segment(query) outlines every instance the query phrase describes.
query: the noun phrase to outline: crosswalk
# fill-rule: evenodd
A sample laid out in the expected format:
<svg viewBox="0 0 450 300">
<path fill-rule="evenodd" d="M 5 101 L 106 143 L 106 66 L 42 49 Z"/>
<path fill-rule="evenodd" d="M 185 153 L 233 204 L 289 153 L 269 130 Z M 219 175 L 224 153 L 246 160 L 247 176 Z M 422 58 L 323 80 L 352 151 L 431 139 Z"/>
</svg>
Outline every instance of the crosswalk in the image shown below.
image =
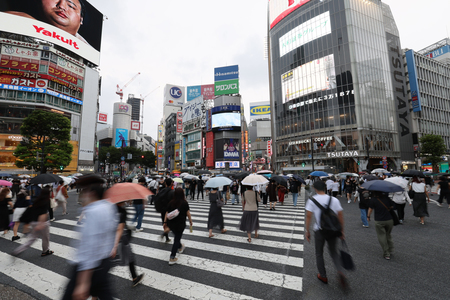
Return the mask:
<svg viewBox="0 0 450 300">
<path fill-rule="evenodd" d="M 273 212 L 261 205 L 259 212 L 260 225 L 259 238 L 248 242 L 246 234 L 238 229 L 243 207 L 239 205 L 226 205 L 223 210 L 227 234 L 222 234 L 217 229 L 213 238 L 208 237 L 207 225 L 209 201 L 189 201 L 191 213 L 194 225 L 192 233 L 186 230 L 181 241 L 187 246 L 185 252 L 178 256 L 177 264 L 169 267 L 168 263 L 172 242 L 167 243 L 161 242 L 159 238 L 162 231 L 160 215 L 152 207 L 147 207 L 144 216 L 142 232 L 133 233 L 132 248 L 135 254 L 138 273 L 144 273 L 145 277 L 141 285 L 131 289 L 131 277 L 127 267 L 115 267 L 111 272 L 118 299 L 282 299 L 297 299 L 301 297 L 302 283 L 304 228 L 304 201 L 300 201 L 295 209 L 289 201 Z M 9 254 L 23 239 L 11 243 L 11 232 L 0 240 L 0 280 L 3 275 L 28 287 L 38 294 L 40 299 L 60 299 L 67 280 L 70 268 L 67 261 L 74 257 L 73 242 L 78 238 L 76 217 L 72 216 L 51 223 L 50 247 L 55 253 L 51 257 L 40 258 L 41 245 L 38 241 L 18 258 L 14 258 Z M 129 217 L 134 214 L 134 207 L 128 207 Z"/>
</svg>

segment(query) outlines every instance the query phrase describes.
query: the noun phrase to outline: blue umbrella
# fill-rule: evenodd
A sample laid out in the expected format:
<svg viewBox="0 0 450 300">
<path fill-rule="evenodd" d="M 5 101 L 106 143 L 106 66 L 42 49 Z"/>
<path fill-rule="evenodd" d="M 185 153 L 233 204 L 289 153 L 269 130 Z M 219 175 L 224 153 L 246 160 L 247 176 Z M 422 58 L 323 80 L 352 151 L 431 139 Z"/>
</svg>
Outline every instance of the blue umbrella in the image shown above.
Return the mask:
<svg viewBox="0 0 450 300">
<path fill-rule="evenodd" d="M 302 177 L 296 174 L 294 174 L 293 177 L 295 179 L 303 184 L 307 184 L 306 183 Z"/>
<path fill-rule="evenodd" d="M 387 193 L 391 193 L 400 192 L 404 191 L 404 188 L 396 184 L 383 180 L 374 180 L 372 181 L 368 181 L 360 186 L 370 191 L 377 191 Z"/>
<path fill-rule="evenodd" d="M 311 173 L 308 175 L 313 176 L 319 177 L 322 176 L 328 176 L 328 173 L 321 171 L 315 171 Z"/>
</svg>

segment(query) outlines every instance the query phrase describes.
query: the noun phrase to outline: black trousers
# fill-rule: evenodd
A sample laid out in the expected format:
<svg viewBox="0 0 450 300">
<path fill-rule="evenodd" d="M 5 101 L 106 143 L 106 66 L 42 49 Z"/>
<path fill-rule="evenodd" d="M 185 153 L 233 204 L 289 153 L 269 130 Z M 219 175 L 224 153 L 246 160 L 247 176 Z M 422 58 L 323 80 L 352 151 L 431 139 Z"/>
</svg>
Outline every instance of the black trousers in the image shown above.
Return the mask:
<svg viewBox="0 0 450 300">
<path fill-rule="evenodd" d="M 112 287 L 110 283 L 110 276 L 108 273 L 111 267 L 111 263 L 108 257 L 107 259 L 102 260 L 100 265 L 94 271 L 91 281 L 90 295 L 96 297 L 100 298 L 102 300 L 112 300 L 113 298 Z M 71 300 L 73 292 L 76 286 L 77 277 L 78 273 L 77 269 L 77 265 L 73 268 L 70 280 L 66 288 L 66 290 L 62 299 L 65 300 Z"/>
<path fill-rule="evenodd" d="M 396 204 L 397 211 L 399 220 L 404 220 L 404 211 L 406 204 L 406 203 L 402 204 Z"/>
<path fill-rule="evenodd" d="M 438 201 L 441 205 L 443 202 L 444 196 L 446 199 L 448 204 L 450 205 L 450 193 L 448 192 L 442 192 L 442 189 L 438 200 Z"/>
<path fill-rule="evenodd" d="M 204 197 L 203 189 L 198 189 L 197 194 L 197 201 L 199 198 L 200 192 L 202 196 L 202 200 Z"/>
</svg>

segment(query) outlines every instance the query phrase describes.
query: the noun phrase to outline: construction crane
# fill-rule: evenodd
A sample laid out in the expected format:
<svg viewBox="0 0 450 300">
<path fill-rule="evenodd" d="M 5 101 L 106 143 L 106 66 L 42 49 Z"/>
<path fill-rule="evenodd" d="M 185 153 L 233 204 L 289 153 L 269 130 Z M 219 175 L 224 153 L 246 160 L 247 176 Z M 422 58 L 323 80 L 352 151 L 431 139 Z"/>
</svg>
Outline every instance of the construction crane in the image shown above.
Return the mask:
<svg viewBox="0 0 450 300">
<path fill-rule="evenodd" d="M 123 89 L 125 89 L 131 82 L 135 80 L 136 77 L 140 75 L 140 72 L 139 72 L 129 81 L 121 88 L 120 88 L 118 84 L 117 87 L 116 95 L 117 93 L 120 97 L 120 101 L 122 102 L 123 96 Z"/>
<path fill-rule="evenodd" d="M 141 134 L 143 134 L 143 123 L 144 119 L 143 121 L 144 115 L 144 102 L 145 98 L 146 98 L 158 89 L 161 87 L 159 86 L 153 90 L 145 96 L 143 98 L 141 94 L 141 97 L 142 106 L 141 115 Z"/>
</svg>

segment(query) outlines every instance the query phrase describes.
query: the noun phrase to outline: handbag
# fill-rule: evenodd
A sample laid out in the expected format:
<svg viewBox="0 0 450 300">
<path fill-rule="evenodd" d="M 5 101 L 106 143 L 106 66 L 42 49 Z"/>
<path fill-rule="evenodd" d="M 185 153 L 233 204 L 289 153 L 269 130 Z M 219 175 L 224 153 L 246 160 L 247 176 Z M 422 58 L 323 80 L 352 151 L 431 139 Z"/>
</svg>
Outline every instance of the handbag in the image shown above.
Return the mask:
<svg viewBox="0 0 450 300">
<path fill-rule="evenodd" d="M 408 191 L 408 196 L 411 198 L 409 199 L 413 199 L 415 195 L 415 191 L 411 189 L 411 190 Z"/>
<path fill-rule="evenodd" d="M 340 256 L 342 265 L 344 269 L 352 271 L 355 270 L 355 265 L 352 257 L 350 253 L 349 252 L 348 247 L 345 241 L 346 240 L 342 240 L 342 246 L 340 250 Z"/>
<path fill-rule="evenodd" d="M 222 196 L 220 192 L 218 192 L 218 199 L 216 201 L 218 207 L 223 207 L 224 205 L 224 201 L 222 200 Z"/>
<path fill-rule="evenodd" d="M 50 204 L 52 209 L 56 207 L 58 206 L 56 205 L 58 205 L 56 200 L 54 199 L 56 198 L 50 198 L 51 203 Z"/>
<path fill-rule="evenodd" d="M 62 186 L 58 191 L 55 197 L 55 198 L 57 201 L 61 201 L 65 202 L 66 200 L 63 194 L 62 193 Z"/>
<path fill-rule="evenodd" d="M 28 224 L 31 223 L 33 216 L 33 207 L 31 206 L 27 208 L 22 215 L 19 220 L 20 223 Z"/>
<path fill-rule="evenodd" d="M 176 209 L 167 214 L 167 218 L 170 220 L 171 220 L 175 218 L 179 215 L 179 211 L 180 210 Z"/>
<path fill-rule="evenodd" d="M 392 219 L 394 223 L 394 226 L 396 226 L 400 224 L 399 219 L 396 213 L 393 209 L 389 209 L 378 197 L 378 200 L 388 211 L 391 215 Z"/>
</svg>

